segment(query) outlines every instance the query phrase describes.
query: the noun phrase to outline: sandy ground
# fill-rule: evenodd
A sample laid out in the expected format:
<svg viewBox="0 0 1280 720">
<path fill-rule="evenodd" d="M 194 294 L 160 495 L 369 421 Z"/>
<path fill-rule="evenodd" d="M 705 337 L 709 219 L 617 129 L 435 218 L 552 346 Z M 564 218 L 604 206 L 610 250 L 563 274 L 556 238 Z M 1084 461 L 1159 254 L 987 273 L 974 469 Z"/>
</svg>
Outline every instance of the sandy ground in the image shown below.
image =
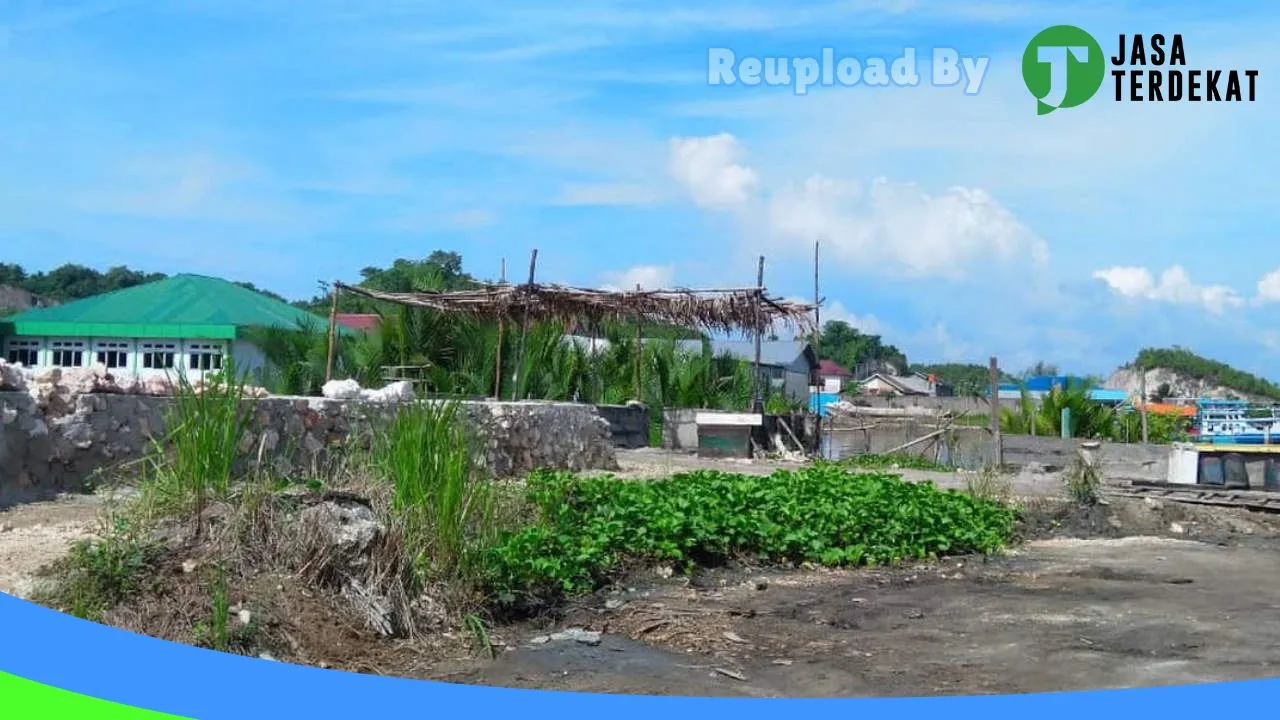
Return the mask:
<svg viewBox="0 0 1280 720">
<path fill-rule="evenodd" d="M 1055 503 L 1059 480 L 1033 471 L 1013 480 L 1016 494 L 1042 498 L 1023 529 L 1024 543 L 998 558 L 959 558 L 910 568 L 845 570 L 721 568 L 676 578 L 661 569 L 644 571 L 616 587 L 580 601 L 557 617 L 489 628 L 498 659 L 458 651 L 459 643 L 430 639 L 389 643 L 345 627 L 322 607 L 285 606 L 305 652 L 287 659 L 343 669 L 502 686 L 619 693 L 764 696 L 879 696 L 1029 692 L 1145 686 L 1280 676 L 1280 572 L 1280 518 L 1241 511 L 1117 498 L 1090 510 Z M 34 572 L 91 531 L 106 501 L 100 496 L 74 496 L 0 511 L 0 590 L 24 595 Z M 642 478 L 702 467 L 765 474 L 787 463 L 710 462 L 683 455 L 636 451 L 621 453 L 622 476 Z M 905 472 L 909 478 L 963 488 L 963 474 Z M 570 627 L 601 633 L 597 644 L 546 637 Z"/>
<path fill-rule="evenodd" d="M 701 590 L 673 582 L 617 596 L 572 615 L 565 621 L 607 633 L 598 647 L 567 640 L 523 646 L 459 679 L 478 683 L 581 691 L 754 696 L 894 696 L 1031 692 L 1151 686 L 1280 676 L 1280 582 L 1274 573 L 1276 548 L 1223 547 L 1187 540 L 1137 537 L 1116 539 L 1038 541 L 988 563 L 973 559 L 902 571 L 767 573 Z"/>
<path fill-rule="evenodd" d="M 37 570 L 63 556 L 75 541 L 89 537 L 96 526 L 106 499 L 104 495 L 66 495 L 54 501 L 26 504 L 0 511 L 0 592 L 26 598 L 30 592 L 32 577 Z"/>
</svg>

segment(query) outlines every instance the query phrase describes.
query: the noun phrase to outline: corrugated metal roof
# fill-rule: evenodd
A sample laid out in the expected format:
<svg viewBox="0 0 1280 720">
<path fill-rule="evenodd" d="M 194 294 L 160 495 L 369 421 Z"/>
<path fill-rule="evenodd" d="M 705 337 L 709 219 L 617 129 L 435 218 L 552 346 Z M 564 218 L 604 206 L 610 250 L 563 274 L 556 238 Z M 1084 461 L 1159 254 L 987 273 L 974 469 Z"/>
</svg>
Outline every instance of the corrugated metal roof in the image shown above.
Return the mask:
<svg viewBox="0 0 1280 720">
<path fill-rule="evenodd" d="M 294 328 L 308 324 L 321 329 L 327 325 L 327 319 L 222 279 L 196 275 L 177 275 L 162 280 L 90 297 L 53 307 L 28 310 L 8 319 L 14 333 L 20 335 L 118 337 L 198 337 L 220 339 L 234 339 L 239 328 L 256 327 Z"/>
</svg>

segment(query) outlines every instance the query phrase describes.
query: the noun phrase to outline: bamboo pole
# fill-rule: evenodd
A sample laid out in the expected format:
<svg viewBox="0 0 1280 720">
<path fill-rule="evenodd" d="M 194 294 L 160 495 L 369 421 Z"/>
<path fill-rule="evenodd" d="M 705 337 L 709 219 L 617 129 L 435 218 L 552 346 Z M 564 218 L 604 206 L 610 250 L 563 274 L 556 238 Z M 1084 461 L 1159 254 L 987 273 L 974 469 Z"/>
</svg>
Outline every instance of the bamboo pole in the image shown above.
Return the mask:
<svg viewBox="0 0 1280 720">
<path fill-rule="evenodd" d="M 1146 391 L 1146 376 L 1145 367 L 1138 367 L 1140 375 L 1139 380 L 1139 391 L 1141 404 L 1140 408 L 1141 418 L 1141 439 L 1143 444 L 1149 443 L 1147 407 L 1148 399 Z"/>
<path fill-rule="evenodd" d="M 643 356 L 642 331 L 642 318 L 638 313 L 635 317 L 636 329 L 635 367 L 634 369 L 635 401 L 643 403 L 643 378 L 642 374 Z M 637 282 L 636 289 L 637 294 L 641 291 L 641 285 Z"/>
<path fill-rule="evenodd" d="M 512 396 L 513 401 L 518 400 L 520 371 L 524 361 L 526 340 L 529 316 L 529 298 L 526 298 L 524 315 L 522 321 L 515 372 L 513 381 Z M 538 249 L 532 249 L 527 287 L 531 297 L 534 284 Z"/>
<path fill-rule="evenodd" d="M 502 358 L 505 335 L 505 322 L 503 318 L 499 316 L 495 366 L 494 396 L 495 401 L 501 399 L 501 386 L 503 370 Z M 500 280 L 500 284 L 506 284 L 506 266 L 505 257 L 501 259 Z"/>
<path fill-rule="evenodd" d="M 328 342 L 325 380 L 326 384 L 333 379 L 337 339 L 337 315 L 339 295 L 338 281 L 334 281 L 331 293 L 331 304 L 328 331 Z"/>
<path fill-rule="evenodd" d="M 764 256 L 760 256 L 758 265 L 757 284 L 755 298 L 755 345 L 754 368 L 752 390 L 752 412 L 760 414 L 763 410 L 760 383 L 760 375 L 763 328 L 761 318 L 761 306 L 763 291 Z"/>
<path fill-rule="evenodd" d="M 999 370 L 997 357 L 991 356 L 989 363 L 991 393 L 990 397 L 991 415 L 991 424 L 993 455 L 992 453 L 993 464 L 998 468 L 1003 466 L 1002 440 L 1000 428 Z"/>
<path fill-rule="evenodd" d="M 821 337 L 820 310 L 819 261 L 819 254 L 820 240 L 816 240 L 814 246 L 814 317 L 813 350 L 820 364 L 822 358 L 820 349 Z M 821 399 L 823 388 L 820 384 L 821 378 L 819 373 L 815 373 L 814 384 L 818 397 L 815 422 L 815 430 L 818 452 L 821 453 L 822 445 L 822 410 Z"/>
</svg>

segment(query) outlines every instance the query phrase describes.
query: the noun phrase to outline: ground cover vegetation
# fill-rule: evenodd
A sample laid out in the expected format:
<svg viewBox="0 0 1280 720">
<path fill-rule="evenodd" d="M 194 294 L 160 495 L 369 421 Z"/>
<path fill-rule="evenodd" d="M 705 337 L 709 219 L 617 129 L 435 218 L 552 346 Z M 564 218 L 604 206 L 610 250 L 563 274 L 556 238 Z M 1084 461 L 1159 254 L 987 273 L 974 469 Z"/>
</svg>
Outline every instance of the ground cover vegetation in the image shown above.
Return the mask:
<svg viewBox="0 0 1280 720">
<path fill-rule="evenodd" d="M 487 628 L 494 623 L 556 609 L 568 599 L 605 587 L 638 567 L 667 566 L 680 573 L 722 564 L 855 566 L 896 564 L 948 555 L 997 552 L 1011 539 L 1016 510 L 1002 502 L 906 481 L 888 472 L 827 463 L 761 477 L 705 470 L 649 482 L 535 471 L 524 483 L 500 483 L 485 476 L 473 462 L 472 441 L 453 401 L 420 402 L 404 409 L 313 476 L 280 478 L 237 446 L 254 402 L 230 372 L 197 389 L 185 386 L 168 422 L 173 431 L 153 449 L 144 477 L 109 510 L 101 532 L 47 571 L 36 600 L 77 615 L 165 638 L 227 651 L 298 659 L 297 637 L 325 623 L 346 623 L 384 637 L 417 637 L 433 631 L 459 631 L 487 653 Z"/>
</svg>

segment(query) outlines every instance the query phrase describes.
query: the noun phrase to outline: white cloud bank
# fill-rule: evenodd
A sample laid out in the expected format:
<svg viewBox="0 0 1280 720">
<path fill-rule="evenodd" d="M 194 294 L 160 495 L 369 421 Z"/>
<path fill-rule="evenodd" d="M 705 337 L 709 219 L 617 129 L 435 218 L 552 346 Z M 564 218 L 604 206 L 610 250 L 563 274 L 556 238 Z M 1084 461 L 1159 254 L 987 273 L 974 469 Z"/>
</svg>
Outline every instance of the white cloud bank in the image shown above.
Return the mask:
<svg viewBox="0 0 1280 720">
<path fill-rule="evenodd" d="M 674 285 L 675 269 L 673 265 L 639 265 L 624 270 L 604 273 L 602 277 L 601 289 L 616 291 L 634 290 L 638 284 L 644 290 L 656 290 L 670 288 Z"/>
<path fill-rule="evenodd" d="M 743 161 L 744 152 L 733 134 L 714 136 L 672 139 L 669 173 L 696 205 L 709 210 L 735 212 L 751 233 L 762 233 L 770 243 L 783 250 L 810 252 L 814 241 L 819 239 L 845 267 L 876 268 L 913 276 L 963 277 L 973 265 L 995 259 L 1010 261 L 1025 258 L 1042 265 L 1049 258 L 1046 244 L 982 189 L 953 187 L 940 194 L 931 194 L 916 185 L 879 178 L 866 187 L 857 182 L 817 175 L 797 185 L 766 189 L 758 172 Z"/>
<path fill-rule="evenodd" d="M 1200 306 L 1214 314 L 1222 314 L 1226 309 L 1244 306 L 1244 299 L 1232 288 L 1222 285 L 1199 285 L 1193 282 L 1185 269 L 1177 264 L 1164 270 L 1157 279 L 1147 268 L 1138 266 L 1118 266 L 1096 271 L 1092 277 L 1103 282 L 1115 293 L 1123 297 L 1163 302 L 1172 304 Z M 1267 278 L 1259 282 L 1260 294 Z M 1280 291 L 1280 276 L 1274 283 Z"/>
</svg>

